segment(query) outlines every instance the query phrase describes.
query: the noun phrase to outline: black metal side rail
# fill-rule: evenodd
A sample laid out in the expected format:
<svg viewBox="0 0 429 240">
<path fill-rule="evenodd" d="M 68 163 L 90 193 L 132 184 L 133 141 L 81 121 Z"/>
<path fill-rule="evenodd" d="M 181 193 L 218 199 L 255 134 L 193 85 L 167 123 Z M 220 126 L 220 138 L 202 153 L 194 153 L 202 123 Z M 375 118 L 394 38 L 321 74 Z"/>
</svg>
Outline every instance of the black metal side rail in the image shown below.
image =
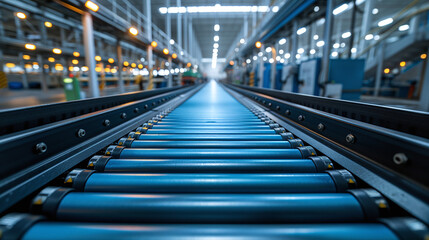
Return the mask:
<svg viewBox="0 0 429 240">
<path fill-rule="evenodd" d="M 167 108 L 170 104 L 175 106 L 185 100 L 202 86 L 178 88 L 173 91 L 149 97 L 136 101 L 132 101 L 115 107 L 50 124 L 11 135 L 0 137 L 0 166 L 0 197 L 1 203 L 0 212 L 6 209 L 39 187 L 50 181 L 104 147 L 124 135 L 137 126 L 139 122 L 150 119 L 161 111 L 160 107 Z"/>
<path fill-rule="evenodd" d="M 149 91 L 136 92 L 104 97 L 73 101 L 69 102 L 48 104 L 38 106 L 4 110 L 0 110 L 0 136 L 52 123 L 83 115 L 121 105 L 126 103 L 140 100 L 177 90 L 184 87 L 179 87 L 157 89 Z"/>
<path fill-rule="evenodd" d="M 254 101 L 265 107 L 268 116 L 275 116 L 301 131 L 312 139 L 323 145 L 331 151 L 346 156 L 350 164 L 346 168 L 371 185 L 375 183 L 376 179 L 382 178 L 388 183 L 402 190 L 391 190 L 389 186 L 377 180 L 377 189 L 384 194 L 391 196 L 393 201 L 419 217 L 429 224 L 429 179 L 427 175 L 429 168 L 429 141 L 422 138 L 372 125 L 310 108 L 260 93 L 229 85 L 225 86 L 246 97 L 246 101 Z M 357 171 L 363 167 L 369 174 L 362 174 Z M 360 165 L 361 167 L 353 169 L 351 165 Z M 280 120 L 273 118 L 280 124 Z M 314 144 L 319 150 L 322 148 Z M 338 162 L 343 166 L 344 162 Z M 281 125 L 287 129 L 286 125 Z M 304 137 L 299 137 L 305 141 Z M 325 155 L 330 155 L 322 151 Z"/>
<path fill-rule="evenodd" d="M 417 111 L 381 106 L 370 104 L 344 100 L 334 99 L 316 96 L 286 92 L 276 90 L 252 87 L 234 84 L 230 86 L 242 89 L 265 95 L 289 102 L 347 118 L 402 132 L 422 137 L 429 138 L 429 113 Z"/>
</svg>

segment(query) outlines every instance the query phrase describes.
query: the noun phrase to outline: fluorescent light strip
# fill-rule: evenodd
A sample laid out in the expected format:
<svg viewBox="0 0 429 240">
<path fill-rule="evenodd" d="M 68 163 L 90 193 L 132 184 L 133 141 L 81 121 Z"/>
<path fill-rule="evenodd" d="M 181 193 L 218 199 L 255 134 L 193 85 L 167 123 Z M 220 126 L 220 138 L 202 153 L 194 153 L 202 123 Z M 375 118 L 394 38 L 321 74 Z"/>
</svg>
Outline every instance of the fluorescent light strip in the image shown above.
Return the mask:
<svg viewBox="0 0 429 240">
<path fill-rule="evenodd" d="M 200 6 L 178 7 L 167 7 L 169 8 L 163 7 L 159 8 L 159 12 L 162 14 L 170 13 L 174 14 L 181 13 L 220 13 L 243 12 L 267 12 L 271 9 L 267 6 L 225 6 L 217 5 L 215 6 Z"/>
</svg>

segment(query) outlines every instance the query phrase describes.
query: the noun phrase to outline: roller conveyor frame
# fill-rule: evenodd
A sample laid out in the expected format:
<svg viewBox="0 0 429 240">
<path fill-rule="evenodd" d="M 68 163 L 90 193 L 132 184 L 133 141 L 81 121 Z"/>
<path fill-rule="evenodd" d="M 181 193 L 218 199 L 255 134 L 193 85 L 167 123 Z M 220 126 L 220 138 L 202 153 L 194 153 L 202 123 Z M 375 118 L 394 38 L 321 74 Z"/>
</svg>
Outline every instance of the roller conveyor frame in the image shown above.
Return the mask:
<svg viewBox="0 0 429 240">
<path fill-rule="evenodd" d="M 416 155 L 426 157 L 427 153 L 418 147 L 425 149 L 427 141 L 419 138 L 406 142 L 410 149 L 406 154 L 414 158 L 404 166 L 410 167 L 405 172 L 389 165 L 378 158 L 379 154 L 373 154 L 367 149 L 370 144 L 381 144 L 372 138 L 374 134 L 379 134 L 383 144 L 397 144 L 395 140 L 400 139 L 404 140 L 407 135 L 399 133 L 393 141 L 384 142 L 385 136 L 393 136 L 393 131 L 381 132 L 379 128 L 363 124 L 358 127 L 360 131 L 352 128 L 357 127 L 356 123 L 343 117 L 333 117 L 332 114 L 318 112 L 299 105 L 288 103 L 282 100 L 266 96 L 257 91 L 252 92 L 247 88 L 240 88 L 236 86 L 224 85 L 224 89 L 244 105 L 253 111 L 262 121 L 251 120 L 243 123 L 261 122 L 263 126 L 267 127 L 280 136 L 280 140 L 288 142 L 290 146 L 282 149 L 289 149 L 300 152 L 299 156 L 306 158 L 314 165 L 316 174 L 330 168 L 329 161 L 320 156 L 312 157 L 317 153 L 311 146 L 301 147 L 302 143 L 313 146 L 327 156 L 335 159 L 335 163 L 344 167 L 369 185 L 388 197 L 390 203 L 396 204 L 424 223 L 428 223 L 427 215 L 428 205 L 426 201 L 428 194 L 424 177 L 408 175 L 415 167 L 420 167 L 419 173 L 425 169 L 425 162 L 413 160 Z M 0 138 L 0 150 L 12 156 L 14 151 L 13 147 L 20 146 L 27 149 L 23 156 L 23 160 L 35 162 L 24 165 L 14 174 L 9 173 L 18 169 L 7 169 L 9 176 L 1 179 L 0 189 L 5 190 L 0 193 L 0 199 L 5 201 L 5 205 L 0 207 L 0 213 L 50 181 L 62 174 L 109 144 L 119 139 L 116 144 L 121 145 L 104 148 L 100 154 L 106 151 L 106 156 L 94 156 L 89 162 L 88 166 L 98 171 L 105 171 L 107 164 L 111 161 L 119 160 L 124 147 L 137 153 L 126 157 L 142 155 L 132 145 L 132 141 L 141 141 L 139 137 L 150 136 L 151 131 L 166 126 L 162 120 L 165 110 L 174 109 L 202 87 L 201 85 L 187 88 L 178 88 L 160 95 L 141 100 L 95 113 L 84 115 L 78 118 L 41 127 L 27 134 L 10 135 Z M 37 140 L 37 134 L 43 134 L 44 139 L 57 140 L 53 137 L 49 138 L 54 134 L 61 136 L 65 143 L 48 155 L 43 152 L 36 152 L 38 145 L 34 144 L 30 155 L 27 150 L 34 135 Z M 70 180 L 74 189 L 83 190 L 86 180 L 95 172 L 90 170 L 77 171 L 73 170 L 68 175 L 64 175 L 66 184 Z M 409 220 L 394 221 L 387 219 L 383 224 L 393 230 L 400 229 L 395 234 L 399 235 L 404 239 L 408 239 L 415 231 L 408 232 L 412 227 L 399 227 Z M 167 159 L 171 155 L 148 155 L 142 159 L 133 159 L 136 161 L 155 160 L 157 156 L 176 164 L 183 164 L 177 159 Z M 354 138 L 350 141 L 347 137 L 346 144 L 337 139 L 346 124 L 350 124 L 349 133 Z M 206 131 L 216 134 L 217 126 L 227 125 L 234 122 L 234 119 L 226 121 L 209 120 L 213 125 Z M 100 119 L 107 119 L 117 114 L 122 121 L 113 123 L 110 130 L 105 130 L 107 126 Z M 363 147 L 352 148 L 362 143 L 362 137 L 369 133 L 373 134 L 364 145 L 367 148 L 357 154 L 355 153 Z M 202 154 L 205 150 L 209 155 L 211 149 L 202 147 L 206 144 L 217 144 L 207 139 L 205 143 L 194 150 Z M 326 127 L 333 126 L 331 120 L 340 126 L 333 136 L 327 134 Z M 324 123 L 322 134 L 315 132 L 312 128 L 315 122 Z M 175 174 L 167 164 L 157 166 L 153 169 L 166 169 L 165 174 Z M 177 113 L 172 118 L 173 122 L 163 121 L 168 125 L 177 120 L 184 120 L 191 123 L 190 119 L 178 117 Z M 227 154 L 236 154 L 235 148 L 244 150 L 234 146 L 222 150 Z M 91 130 L 91 135 L 82 134 L 79 125 Z M 182 133 L 189 132 L 186 127 L 177 127 L 175 131 Z M 90 127 L 101 123 L 105 129 L 92 129 Z M 339 174 L 335 180 L 334 175 L 330 175 L 336 184 L 341 181 Z M 40 201 L 41 206 L 45 207 L 47 199 L 43 197 Z M 184 141 L 183 146 L 175 148 L 178 152 L 189 144 Z M 156 148 L 159 141 L 154 139 L 150 146 Z M 129 133 L 128 138 L 120 138 L 136 128 L 135 132 Z M 267 168 L 269 173 L 275 169 L 274 165 Z M 252 161 L 247 161 L 248 167 L 252 170 Z M 242 131 L 237 129 L 237 133 L 247 133 L 244 127 Z M 238 142 L 237 146 L 246 146 L 245 142 Z M 59 196 L 64 197 L 69 190 L 60 190 L 65 193 Z M 395 194 L 401 194 L 402 198 L 394 198 Z M 9 143 L 12 148 L 7 148 L 4 143 Z M 356 182 L 352 175 L 348 173 L 351 177 L 351 182 Z M 202 124 L 208 119 L 200 118 Z M 380 207 L 388 204 L 378 202 Z M 221 132 L 229 128 L 219 128 Z M 362 199 L 357 197 L 358 201 L 362 204 Z M 331 174 L 339 171 L 327 171 Z M 234 178 L 242 176 L 237 173 Z M 238 169 L 233 167 L 232 173 Z M 294 133 L 287 132 L 283 127 Z M 64 132 L 70 135 L 60 135 Z M 208 175 L 202 175 L 206 180 Z M 358 189 L 357 194 L 363 194 Z M 130 136 L 137 140 L 130 140 Z M 265 149 L 267 153 L 272 150 Z M 398 172 L 408 176 L 399 175 Z M 347 187 L 339 192 L 344 192 Z M 135 106 L 143 106 L 143 109 Z M 163 151 L 155 151 L 159 154 Z M 205 160 L 217 160 L 215 158 Z M 245 178 L 239 180 L 245 181 Z"/>
</svg>

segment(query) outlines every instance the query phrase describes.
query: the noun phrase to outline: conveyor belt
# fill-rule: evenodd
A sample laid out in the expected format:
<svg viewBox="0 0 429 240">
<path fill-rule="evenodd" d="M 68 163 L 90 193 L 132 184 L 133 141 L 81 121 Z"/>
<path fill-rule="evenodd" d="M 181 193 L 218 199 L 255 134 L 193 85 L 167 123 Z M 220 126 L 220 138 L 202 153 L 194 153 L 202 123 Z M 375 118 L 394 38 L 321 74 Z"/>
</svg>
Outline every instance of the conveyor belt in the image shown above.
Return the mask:
<svg viewBox="0 0 429 240">
<path fill-rule="evenodd" d="M 318 156 L 317 151 L 256 110 L 244 107 L 215 82 L 210 82 L 191 98 L 171 112 L 164 112 L 107 148 L 104 155 L 93 156 L 88 163 L 88 169 L 73 169 L 64 179 L 64 185 L 60 187 L 46 187 L 32 201 L 31 212 L 45 217 L 26 214 L 10 214 L 0 220 L 5 235 L 14 239 L 206 239 L 394 239 L 423 239 L 426 230 L 420 222 L 411 218 L 393 218 L 388 215 L 388 202 L 374 189 L 357 187 L 356 179 L 346 169 L 335 169 L 330 159 L 324 156 Z"/>
</svg>

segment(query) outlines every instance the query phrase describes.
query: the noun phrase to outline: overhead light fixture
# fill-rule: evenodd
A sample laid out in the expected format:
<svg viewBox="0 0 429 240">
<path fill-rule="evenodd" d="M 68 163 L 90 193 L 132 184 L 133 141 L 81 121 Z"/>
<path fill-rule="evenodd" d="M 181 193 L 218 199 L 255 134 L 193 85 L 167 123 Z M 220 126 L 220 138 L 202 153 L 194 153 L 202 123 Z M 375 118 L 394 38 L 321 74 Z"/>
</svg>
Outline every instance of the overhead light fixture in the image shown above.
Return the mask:
<svg viewBox="0 0 429 240">
<path fill-rule="evenodd" d="M 319 38 L 319 37 L 316 33 L 313 37 L 314 40 L 318 40 Z"/>
<path fill-rule="evenodd" d="M 87 2 L 86 0 L 85 7 L 95 12 L 97 12 L 99 10 L 99 6 L 93 2 L 88 0 Z"/>
<path fill-rule="evenodd" d="M 172 56 L 173 59 L 176 59 L 177 58 L 177 54 L 175 53 L 173 53 Z"/>
<path fill-rule="evenodd" d="M 127 61 L 123 62 L 123 65 L 126 67 L 130 66 L 129 65 L 129 63 L 130 62 Z"/>
<path fill-rule="evenodd" d="M 356 49 L 355 47 L 351 49 L 351 53 L 356 53 L 357 51 L 357 47 Z"/>
<path fill-rule="evenodd" d="M 401 61 L 400 64 L 401 67 L 405 67 L 406 66 L 406 62 L 405 61 Z"/>
<path fill-rule="evenodd" d="M 214 31 L 218 32 L 220 29 L 220 25 L 219 24 L 215 24 L 214 27 Z"/>
<path fill-rule="evenodd" d="M 214 41 L 217 42 L 219 41 L 219 36 L 217 35 L 214 36 Z"/>
<path fill-rule="evenodd" d="M 24 55 L 21 57 L 25 60 L 29 60 L 32 58 L 28 55 Z"/>
<path fill-rule="evenodd" d="M 284 52 L 283 48 L 282 50 L 281 48 L 279 51 L 279 54 L 283 54 Z"/>
<path fill-rule="evenodd" d="M 245 39 L 243 38 L 241 38 L 240 41 L 241 44 L 244 44 L 245 43 Z"/>
<path fill-rule="evenodd" d="M 166 48 L 164 48 L 163 51 L 164 54 L 167 55 L 169 54 L 169 50 Z"/>
<path fill-rule="evenodd" d="M 316 50 L 315 49 L 311 49 L 310 52 L 311 56 L 312 55 L 316 53 Z"/>
<path fill-rule="evenodd" d="M 257 41 L 255 44 L 256 49 L 257 48 L 261 48 L 262 44 L 260 41 Z"/>
<path fill-rule="evenodd" d="M 393 18 L 389 18 L 382 20 L 378 22 L 378 26 L 381 27 L 391 24 L 393 22 Z"/>
<path fill-rule="evenodd" d="M 50 62 L 55 62 L 55 58 L 51 57 L 49 57 L 48 60 Z"/>
<path fill-rule="evenodd" d="M 72 62 L 72 64 L 76 64 L 75 65 L 79 63 L 80 62 L 76 59 L 73 59 Z"/>
<path fill-rule="evenodd" d="M 138 35 L 139 30 L 138 32 L 137 28 L 133 27 L 130 27 L 129 30 L 130 33 L 134 36 Z"/>
<path fill-rule="evenodd" d="M 234 65 L 234 61 L 231 60 L 229 63 L 232 67 Z"/>
<path fill-rule="evenodd" d="M 62 50 L 58 48 L 53 48 L 52 51 L 54 54 L 61 54 L 62 52 Z"/>
<path fill-rule="evenodd" d="M 277 12 L 279 11 L 279 7 L 278 6 L 274 6 L 273 8 L 272 6 L 272 12 L 276 13 Z"/>
<path fill-rule="evenodd" d="M 109 58 L 108 61 L 111 65 L 112 64 L 114 63 L 114 59 L 113 58 Z"/>
<path fill-rule="evenodd" d="M 297 30 L 297 34 L 300 35 L 304 34 L 306 31 L 306 29 L 307 28 L 303 27 Z"/>
<path fill-rule="evenodd" d="M 218 48 L 219 46 L 219 44 L 218 43 L 214 43 L 213 46 L 213 48 Z"/>
<path fill-rule="evenodd" d="M 320 10 L 319 6 L 315 6 L 313 10 L 315 11 L 313 12 L 318 12 Z"/>
<path fill-rule="evenodd" d="M 268 47 L 264 50 L 268 53 L 270 53 L 272 50 L 272 48 L 270 47 Z"/>
<path fill-rule="evenodd" d="M 286 38 L 281 38 L 283 39 L 280 39 L 278 43 L 280 44 L 278 45 L 283 45 L 287 42 Z"/>
<path fill-rule="evenodd" d="M 343 12 L 348 9 L 348 6 L 350 6 L 346 3 L 343 4 L 333 10 L 333 15 L 337 15 Z"/>
<path fill-rule="evenodd" d="M 136 63 L 131 63 L 131 67 L 134 68 L 136 68 L 137 64 L 136 66 Z"/>
<path fill-rule="evenodd" d="M 323 47 L 325 43 L 324 42 L 322 39 L 320 42 L 319 40 L 316 44 L 317 47 Z"/>
<path fill-rule="evenodd" d="M 351 32 L 346 32 L 341 35 L 343 39 L 349 38 L 351 36 Z"/>
<path fill-rule="evenodd" d="M 261 57 L 263 56 L 263 52 L 262 51 L 258 53 L 258 56 Z"/>
<path fill-rule="evenodd" d="M 305 49 L 304 51 L 304 48 L 299 48 L 297 51 L 297 53 L 301 54 L 304 53 Z"/>
<path fill-rule="evenodd" d="M 253 56 L 253 60 L 257 61 L 255 60 L 257 60 L 257 56 Z"/>
<path fill-rule="evenodd" d="M 158 42 L 152 41 L 151 44 L 152 47 L 155 48 L 156 48 L 158 44 L 156 43 Z"/>
<path fill-rule="evenodd" d="M 372 9 L 372 14 L 374 15 L 378 14 L 379 10 L 377 8 L 373 8 L 375 9 Z"/>
<path fill-rule="evenodd" d="M 338 49 L 340 46 L 340 44 L 338 43 L 334 43 L 333 46 L 334 49 Z"/>
<path fill-rule="evenodd" d="M 17 17 L 20 19 L 26 19 L 27 17 L 25 13 L 21 12 L 16 12 L 15 15 Z"/>
<path fill-rule="evenodd" d="M 175 43 L 174 39 L 170 39 L 169 43 L 172 45 L 176 44 Z"/>
<path fill-rule="evenodd" d="M 78 52 L 73 52 L 73 56 L 75 57 L 79 57 L 80 55 L 80 53 Z"/>
<path fill-rule="evenodd" d="M 33 44 L 27 43 L 26 45 L 25 43 L 25 48 L 28 50 L 35 50 L 36 48 L 37 47 Z"/>
<path fill-rule="evenodd" d="M 373 34 L 368 34 L 365 36 L 365 40 L 370 40 L 374 38 Z"/>
<path fill-rule="evenodd" d="M 287 53 L 283 56 L 287 59 L 289 59 L 291 57 L 290 53 Z"/>
<path fill-rule="evenodd" d="M 50 28 L 54 25 L 50 22 L 48 21 L 47 21 L 44 23 L 45 27 Z"/>
<path fill-rule="evenodd" d="M 407 24 L 403 25 L 402 25 L 397 29 L 400 31 L 405 31 L 409 29 L 409 25 Z"/>
<path fill-rule="evenodd" d="M 337 57 L 338 56 L 338 52 L 332 52 L 331 56 L 333 57 Z"/>
<path fill-rule="evenodd" d="M 162 14 L 166 14 L 168 13 L 172 14 L 185 13 L 234 13 L 261 12 L 267 12 L 271 9 L 270 8 L 269 6 L 224 6 L 217 4 L 216 5 L 208 6 L 199 6 L 177 7 L 163 7 L 159 8 L 159 12 Z M 278 11 L 278 7 L 273 7 L 272 11 L 274 12 Z"/>
<path fill-rule="evenodd" d="M 101 61 L 102 60 L 101 56 L 95 56 L 94 60 L 95 59 L 97 61 Z"/>
</svg>

